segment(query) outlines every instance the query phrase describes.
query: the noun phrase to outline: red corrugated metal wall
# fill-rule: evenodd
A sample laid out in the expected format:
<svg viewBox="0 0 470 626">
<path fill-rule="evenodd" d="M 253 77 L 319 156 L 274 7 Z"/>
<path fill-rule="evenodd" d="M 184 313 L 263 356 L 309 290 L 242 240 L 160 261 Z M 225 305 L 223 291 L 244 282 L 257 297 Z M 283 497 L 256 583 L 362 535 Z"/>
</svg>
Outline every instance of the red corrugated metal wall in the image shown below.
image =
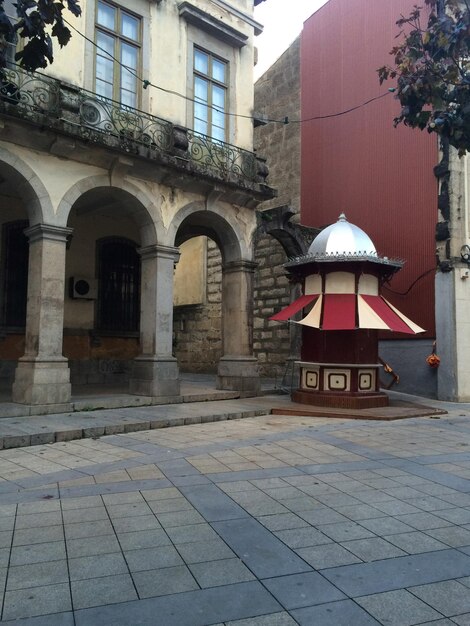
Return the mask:
<svg viewBox="0 0 470 626">
<path fill-rule="evenodd" d="M 348 220 L 362 228 L 370 235 L 380 254 L 405 259 L 407 263 L 390 285 L 392 289 L 402 293 L 423 273 L 435 267 L 435 224 L 437 220 L 437 183 L 432 171 L 438 160 L 437 140 L 427 133 L 402 127 L 393 128 L 393 119 L 400 110 L 397 101 L 391 95 L 340 117 L 302 124 L 302 224 L 319 227 L 335 222 L 340 212 L 345 211 Z M 302 119 L 343 111 L 385 92 L 390 85 L 379 86 L 376 69 L 393 59 L 388 53 L 394 44 L 397 31 L 396 21 L 400 15 L 409 13 L 416 0 L 331 0 L 305 23 L 301 45 Z M 434 335 L 434 275 L 433 271 L 419 281 L 406 297 L 384 291 L 384 295 L 414 321 Z"/>
</svg>

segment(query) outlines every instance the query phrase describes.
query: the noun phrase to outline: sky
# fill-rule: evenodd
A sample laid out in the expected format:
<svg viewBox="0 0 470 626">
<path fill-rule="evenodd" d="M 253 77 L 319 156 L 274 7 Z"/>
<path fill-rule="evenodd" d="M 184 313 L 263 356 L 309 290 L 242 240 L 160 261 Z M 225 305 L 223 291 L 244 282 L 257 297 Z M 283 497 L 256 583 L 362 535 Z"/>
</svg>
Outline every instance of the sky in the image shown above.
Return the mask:
<svg viewBox="0 0 470 626">
<path fill-rule="evenodd" d="M 255 68 L 255 80 L 267 70 L 291 44 L 300 32 L 304 21 L 318 9 L 325 4 L 327 0 L 266 0 L 254 9 L 254 18 L 264 26 L 264 32 L 255 39 L 255 44 L 258 49 L 258 63 Z"/>
</svg>

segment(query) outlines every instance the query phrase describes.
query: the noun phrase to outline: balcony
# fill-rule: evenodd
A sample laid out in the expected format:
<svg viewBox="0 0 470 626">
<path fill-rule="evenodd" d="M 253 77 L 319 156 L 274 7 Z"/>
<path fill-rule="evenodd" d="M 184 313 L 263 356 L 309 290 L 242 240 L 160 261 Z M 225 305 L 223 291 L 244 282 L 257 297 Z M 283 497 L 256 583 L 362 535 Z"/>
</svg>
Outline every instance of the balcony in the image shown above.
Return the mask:
<svg viewBox="0 0 470 626">
<path fill-rule="evenodd" d="M 73 138 L 79 145 L 77 155 L 86 145 L 88 162 L 90 158 L 89 146 L 101 147 L 109 151 L 122 153 L 141 161 L 152 162 L 167 171 L 183 174 L 185 188 L 190 185 L 189 175 L 194 183 L 194 177 L 201 183 L 218 183 L 242 191 L 250 191 L 259 201 L 273 197 L 274 191 L 266 185 L 268 170 L 264 160 L 250 152 L 224 142 L 215 142 L 208 137 L 154 116 L 37 72 L 28 73 L 16 66 L 11 68 L 0 70 L 0 115 L 5 118 L 24 122 L 55 134 Z"/>
</svg>

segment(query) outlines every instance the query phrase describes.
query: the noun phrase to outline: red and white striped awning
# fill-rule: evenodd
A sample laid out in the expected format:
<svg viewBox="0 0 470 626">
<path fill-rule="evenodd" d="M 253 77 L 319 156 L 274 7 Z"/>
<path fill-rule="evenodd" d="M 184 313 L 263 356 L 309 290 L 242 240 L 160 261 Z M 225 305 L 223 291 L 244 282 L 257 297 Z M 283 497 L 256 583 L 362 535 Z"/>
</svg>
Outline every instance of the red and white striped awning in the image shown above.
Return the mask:
<svg viewBox="0 0 470 626">
<path fill-rule="evenodd" d="M 417 334 L 425 331 L 406 317 L 384 298 L 379 294 L 379 281 L 377 276 L 369 274 L 362 274 L 357 280 L 354 272 L 340 271 L 333 271 L 323 277 L 319 274 L 311 274 L 304 279 L 304 289 L 306 293 L 291 304 L 269 319 L 276 321 L 292 321 L 299 324 L 328 331 L 366 329 L 386 330 L 408 334 Z M 313 306 L 308 314 L 299 321 L 291 318 L 311 303 Z"/>
<path fill-rule="evenodd" d="M 335 294 L 329 293 L 327 294 L 314 294 L 301 296 L 287 307 L 269 319 L 276 321 L 285 321 L 290 320 L 309 327 L 332 331 L 337 330 L 372 329 L 386 330 L 408 334 L 417 334 L 425 331 L 408 318 L 380 295 Z M 314 301 L 313 307 L 307 315 L 299 321 L 291 320 L 294 315 Z"/>
</svg>

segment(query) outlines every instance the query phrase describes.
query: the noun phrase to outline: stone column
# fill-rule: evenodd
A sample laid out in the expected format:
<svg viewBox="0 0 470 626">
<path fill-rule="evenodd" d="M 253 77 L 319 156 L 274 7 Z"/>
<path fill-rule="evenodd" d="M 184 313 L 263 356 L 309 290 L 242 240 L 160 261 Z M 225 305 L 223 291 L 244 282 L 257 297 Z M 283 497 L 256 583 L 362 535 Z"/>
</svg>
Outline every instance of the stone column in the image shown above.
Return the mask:
<svg viewBox="0 0 470 626">
<path fill-rule="evenodd" d="M 218 364 L 217 389 L 238 390 L 241 395 L 247 397 L 257 395 L 260 390 L 260 381 L 258 363 L 257 359 L 253 356 L 252 337 L 253 332 L 253 275 L 257 264 L 250 261 L 240 261 L 226 264 L 223 268 L 222 287 L 222 319 L 223 355 Z"/>
<path fill-rule="evenodd" d="M 12 392 L 13 402 L 36 405 L 64 404 L 69 402 L 71 397 L 70 372 L 67 359 L 62 355 L 64 302 L 66 241 L 73 229 L 43 224 L 39 224 L 24 230 L 29 239 L 29 263 L 25 355 L 18 360 Z"/>
<path fill-rule="evenodd" d="M 459 158 L 456 149 L 450 149 L 448 167 L 449 182 L 448 191 L 448 206 L 441 207 L 441 217 L 446 220 L 438 225 L 439 238 L 437 242 L 437 249 L 439 264 L 435 284 L 435 302 L 437 353 L 442 360 L 437 371 L 437 399 L 456 402 L 470 402 L 470 321 L 469 317 L 470 299 L 470 266 L 464 259 L 468 251 L 465 247 L 470 245 L 470 169 L 468 156 Z"/>
<path fill-rule="evenodd" d="M 180 392 L 179 372 L 176 358 L 172 355 L 173 329 L 173 291 L 174 267 L 179 258 L 179 252 L 177 248 L 158 245 L 154 245 L 139 249 L 142 263 L 141 276 L 141 307 L 140 330 L 141 354 L 134 360 L 133 371 L 130 382 L 130 394 L 157 397 L 178 396 Z"/>
</svg>

